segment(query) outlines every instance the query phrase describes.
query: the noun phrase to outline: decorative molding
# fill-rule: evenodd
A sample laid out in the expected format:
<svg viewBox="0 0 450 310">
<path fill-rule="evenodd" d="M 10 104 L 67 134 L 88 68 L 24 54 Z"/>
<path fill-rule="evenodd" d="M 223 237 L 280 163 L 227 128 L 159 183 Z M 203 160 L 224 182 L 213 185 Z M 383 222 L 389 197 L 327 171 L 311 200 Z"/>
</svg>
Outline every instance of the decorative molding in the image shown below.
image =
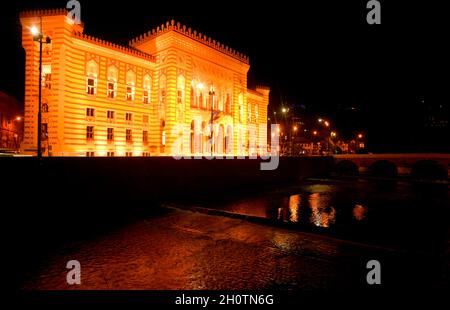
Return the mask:
<svg viewBox="0 0 450 310">
<path fill-rule="evenodd" d="M 249 65 L 249 57 L 215 40 L 207 36 L 192 29 L 180 24 L 179 22 L 175 23 L 176 21 L 172 20 L 161 25 L 136 38 L 132 39 L 129 43 L 130 47 L 135 47 L 166 33 L 173 31 L 177 32 L 205 45 L 217 50 Z"/>
<path fill-rule="evenodd" d="M 72 34 L 73 37 L 92 43 L 121 52 L 126 53 L 130 55 L 142 58 L 150 61 L 154 63 L 156 62 L 156 58 L 153 56 L 130 47 L 125 47 L 91 36 L 84 34 L 83 33 L 74 31 Z"/>
</svg>

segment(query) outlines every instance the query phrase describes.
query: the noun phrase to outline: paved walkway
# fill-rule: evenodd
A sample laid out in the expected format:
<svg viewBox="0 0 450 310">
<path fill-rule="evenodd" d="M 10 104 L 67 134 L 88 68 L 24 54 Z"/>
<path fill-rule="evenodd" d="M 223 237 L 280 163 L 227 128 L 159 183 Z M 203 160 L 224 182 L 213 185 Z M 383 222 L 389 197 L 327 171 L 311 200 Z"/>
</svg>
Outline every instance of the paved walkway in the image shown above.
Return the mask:
<svg viewBox="0 0 450 310">
<path fill-rule="evenodd" d="M 23 287 L 27 289 L 179 289 L 283 289 L 334 288 L 344 289 L 358 287 L 366 287 L 367 261 L 378 258 L 382 265 L 382 283 L 387 286 L 412 285 L 408 270 L 412 265 L 404 262 L 408 256 L 404 253 L 362 245 L 317 235 L 251 223 L 238 219 L 194 213 L 187 211 L 172 210 L 166 214 L 136 222 L 105 236 L 101 236 L 87 242 L 68 244 L 57 253 Z M 66 284 L 66 263 L 70 260 L 78 260 L 81 264 L 81 276 L 82 284 L 78 286 L 70 286 Z M 422 276 L 433 274 L 427 266 Z M 440 279 L 437 284 L 429 281 L 425 285 L 443 285 Z M 421 277 L 420 268 L 414 277 Z M 413 261 L 423 261 L 421 257 Z"/>
</svg>

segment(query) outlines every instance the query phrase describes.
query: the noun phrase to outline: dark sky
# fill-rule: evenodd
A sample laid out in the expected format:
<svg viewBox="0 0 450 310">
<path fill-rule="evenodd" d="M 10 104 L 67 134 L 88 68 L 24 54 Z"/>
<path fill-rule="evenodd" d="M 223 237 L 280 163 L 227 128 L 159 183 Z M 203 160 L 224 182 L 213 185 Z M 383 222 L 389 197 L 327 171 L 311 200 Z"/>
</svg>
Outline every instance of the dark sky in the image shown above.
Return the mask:
<svg viewBox="0 0 450 310">
<path fill-rule="evenodd" d="M 292 105 L 304 105 L 307 113 L 325 115 L 344 131 L 365 130 L 378 139 L 382 139 L 397 126 L 399 117 L 412 109 L 419 114 L 425 95 L 424 82 L 425 78 L 424 43 L 425 30 L 421 7 L 416 5 L 404 5 L 398 1 L 380 0 L 382 7 L 382 25 L 370 25 L 366 24 L 366 0 L 304 1 L 202 1 L 144 1 L 140 0 L 114 1 L 80 0 L 82 7 L 82 19 L 85 24 L 85 32 L 117 43 L 126 44 L 128 40 L 149 30 L 173 18 L 246 54 L 250 57 L 251 67 L 249 74 L 249 84 L 261 83 L 270 86 L 272 90 L 271 104 L 275 109 L 283 100 Z M 0 89 L 23 99 L 23 54 L 20 48 L 19 23 L 17 19 L 18 11 L 25 9 L 65 7 L 67 0 L 37 1 L 24 0 L 1 10 L 0 31 L 8 59 L 5 70 L 9 73 L 0 75 Z M 355 114 L 345 112 L 345 107 L 357 107 Z"/>
</svg>

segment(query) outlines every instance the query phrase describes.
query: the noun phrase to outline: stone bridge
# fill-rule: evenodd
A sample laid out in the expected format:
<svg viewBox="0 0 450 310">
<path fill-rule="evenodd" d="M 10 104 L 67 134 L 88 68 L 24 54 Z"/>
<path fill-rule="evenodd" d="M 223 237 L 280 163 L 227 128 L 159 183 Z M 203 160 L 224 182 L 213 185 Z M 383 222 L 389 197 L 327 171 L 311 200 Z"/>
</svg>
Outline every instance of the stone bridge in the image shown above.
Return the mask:
<svg viewBox="0 0 450 310">
<path fill-rule="evenodd" d="M 364 174 L 372 176 L 381 177 L 411 176 L 420 179 L 447 179 L 449 174 L 450 154 L 431 154 L 349 154 L 335 155 L 335 172 L 339 175 L 353 175 Z"/>
</svg>

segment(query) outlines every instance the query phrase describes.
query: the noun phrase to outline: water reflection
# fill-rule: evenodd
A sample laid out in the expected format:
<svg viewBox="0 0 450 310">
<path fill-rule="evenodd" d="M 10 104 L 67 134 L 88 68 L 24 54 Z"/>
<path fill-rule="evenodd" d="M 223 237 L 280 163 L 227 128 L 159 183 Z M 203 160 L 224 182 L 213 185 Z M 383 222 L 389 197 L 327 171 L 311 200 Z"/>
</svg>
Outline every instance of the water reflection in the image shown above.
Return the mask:
<svg viewBox="0 0 450 310">
<path fill-rule="evenodd" d="M 299 218 L 300 203 L 301 199 L 300 195 L 291 195 L 289 199 L 289 209 L 290 215 L 289 220 L 292 222 L 298 222 Z"/>
<path fill-rule="evenodd" d="M 353 209 L 352 212 L 353 216 L 357 221 L 361 221 L 365 219 L 368 208 L 363 206 L 359 204 L 356 204 Z"/>
<path fill-rule="evenodd" d="M 336 210 L 331 206 L 327 206 L 328 199 L 322 195 L 318 193 L 314 193 L 309 196 L 308 201 L 312 213 L 310 217 L 310 222 L 314 224 L 315 226 L 320 227 L 330 227 L 330 225 L 335 223 L 336 214 Z"/>
<path fill-rule="evenodd" d="M 364 181 L 360 182 L 340 182 L 323 184 L 317 183 L 308 183 L 296 188 L 290 194 L 280 193 L 269 194 L 223 204 L 215 203 L 207 206 L 233 212 L 253 216 L 274 219 L 283 222 L 295 223 L 300 227 L 307 229 L 318 227 L 324 228 L 327 232 L 348 238 L 378 243 L 382 241 L 390 244 L 406 240 L 417 240 L 418 236 L 422 239 L 424 234 L 431 235 L 447 231 L 445 225 L 441 223 L 448 217 L 444 216 L 436 217 L 436 214 L 448 214 L 448 189 L 444 187 L 429 187 L 423 186 L 418 188 L 414 185 L 398 182 L 395 186 L 391 183 L 381 184 Z"/>
</svg>

